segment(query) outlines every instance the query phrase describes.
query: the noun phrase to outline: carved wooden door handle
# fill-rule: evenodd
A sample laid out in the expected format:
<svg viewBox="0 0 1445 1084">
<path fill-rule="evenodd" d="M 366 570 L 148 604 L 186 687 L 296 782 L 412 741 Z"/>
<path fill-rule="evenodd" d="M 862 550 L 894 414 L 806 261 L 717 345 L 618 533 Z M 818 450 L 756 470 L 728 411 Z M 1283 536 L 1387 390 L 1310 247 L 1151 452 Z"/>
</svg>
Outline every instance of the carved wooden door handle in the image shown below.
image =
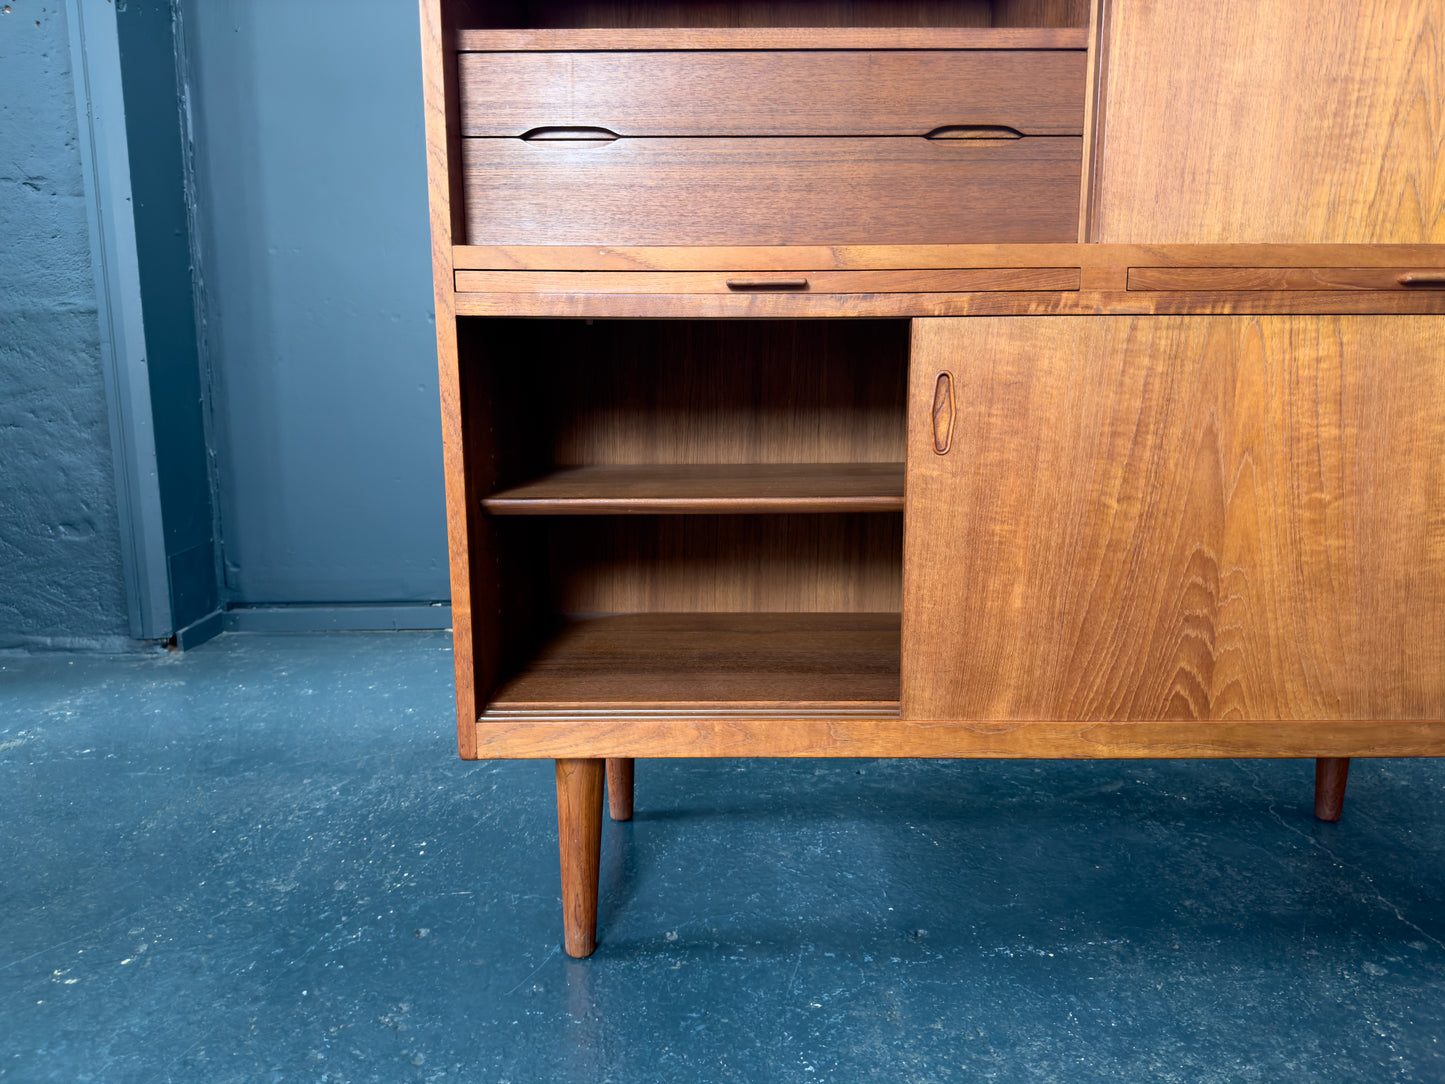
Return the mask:
<svg viewBox="0 0 1445 1084">
<path fill-rule="evenodd" d="M 936 380 L 932 405 L 932 423 L 933 447 L 936 454 L 943 455 L 948 453 L 950 447 L 955 411 L 953 398 L 951 373 L 944 371 L 939 374 Z"/>
</svg>

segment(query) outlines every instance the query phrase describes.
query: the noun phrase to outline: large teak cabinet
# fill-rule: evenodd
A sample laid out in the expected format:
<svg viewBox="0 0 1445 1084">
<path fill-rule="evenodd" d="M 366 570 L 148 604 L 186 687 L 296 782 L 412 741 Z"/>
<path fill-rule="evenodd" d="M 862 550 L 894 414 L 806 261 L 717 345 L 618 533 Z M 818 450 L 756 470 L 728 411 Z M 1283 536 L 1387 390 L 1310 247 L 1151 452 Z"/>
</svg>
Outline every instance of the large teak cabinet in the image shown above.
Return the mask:
<svg viewBox="0 0 1445 1084">
<path fill-rule="evenodd" d="M 1157 0 L 933 0 L 923 3 L 421 2 L 461 755 L 556 759 L 567 951 L 592 951 L 604 770 L 614 817 L 630 817 L 634 758 L 681 756 L 1319 757 L 1317 813 L 1338 818 L 1349 757 L 1445 754 L 1445 252 L 1445 165 L 1428 53 L 1445 32 L 1445 3 L 1371 2 L 1325 17 L 1287 0 L 1175 4 Z"/>
</svg>

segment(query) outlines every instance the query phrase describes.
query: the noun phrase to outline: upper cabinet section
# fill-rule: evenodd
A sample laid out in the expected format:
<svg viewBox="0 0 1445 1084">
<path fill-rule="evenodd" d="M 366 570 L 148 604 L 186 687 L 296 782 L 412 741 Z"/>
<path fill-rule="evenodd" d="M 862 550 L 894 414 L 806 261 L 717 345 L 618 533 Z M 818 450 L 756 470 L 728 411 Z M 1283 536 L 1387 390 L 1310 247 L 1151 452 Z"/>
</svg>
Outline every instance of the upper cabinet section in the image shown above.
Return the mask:
<svg viewBox="0 0 1445 1084">
<path fill-rule="evenodd" d="M 1070 27 L 774 28 L 759 27 L 460 30 L 455 36 L 466 244 L 477 245 L 734 246 L 1070 242 L 1078 236 L 1088 32 Z"/>
<path fill-rule="evenodd" d="M 1115 0 L 1105 6 L 1102 120 L 1096 153 L 1091 239 L 1109 242 L 1443 243 L 1445 235 L 1445 0 L 1332 0 L 1328 3 L 1273 0 Z"/>
</svg>

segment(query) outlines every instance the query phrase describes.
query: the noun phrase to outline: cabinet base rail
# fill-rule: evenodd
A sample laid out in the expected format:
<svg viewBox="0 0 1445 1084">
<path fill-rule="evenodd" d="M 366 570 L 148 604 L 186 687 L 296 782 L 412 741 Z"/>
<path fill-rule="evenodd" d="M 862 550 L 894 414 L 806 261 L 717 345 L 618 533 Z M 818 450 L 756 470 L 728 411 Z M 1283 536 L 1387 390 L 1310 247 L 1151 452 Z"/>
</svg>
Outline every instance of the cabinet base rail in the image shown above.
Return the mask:
<svg viewBox="0 0 1445 1084">
<path fill-rule="evenodd" d="M 1205 722 L 922 721 L 838 712 L 699 711 L 667 715 L 663 709 L 641 717 L 570 708 L 549 712 L 487 712 L 475 727 L 477 759 L 768 757 L 1137 759 L 1423 757 L 1445 756 L 1445 720 L 1409 721 L 1396 720 Z"/>
</svg>

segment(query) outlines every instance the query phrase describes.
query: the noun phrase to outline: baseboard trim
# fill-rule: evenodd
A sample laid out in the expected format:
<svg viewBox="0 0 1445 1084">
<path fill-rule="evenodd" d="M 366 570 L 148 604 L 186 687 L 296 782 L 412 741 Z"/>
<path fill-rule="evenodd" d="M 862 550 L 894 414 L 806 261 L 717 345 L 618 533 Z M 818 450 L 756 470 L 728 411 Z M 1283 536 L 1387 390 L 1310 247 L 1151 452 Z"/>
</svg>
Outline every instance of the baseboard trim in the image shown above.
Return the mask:
<svg viewBox="0 0 1445 1084">
<path fill-rule="evenodd" d="M 186 651 L 199 646 L 223 632 L 224 612 L 217 609 L 175 633 L 175 645 L 181 651 Z"/>
<path fill-rule="evenodd" d="M 385 631 L 450 629 L 452 619 L 450 603 L 423 603 L 377 604 L 356 604 L 234 605 L 222 614 L 222 628 L 228 632 L 253 632 L 280 633 L 330 631 Z"/>
</svg>

